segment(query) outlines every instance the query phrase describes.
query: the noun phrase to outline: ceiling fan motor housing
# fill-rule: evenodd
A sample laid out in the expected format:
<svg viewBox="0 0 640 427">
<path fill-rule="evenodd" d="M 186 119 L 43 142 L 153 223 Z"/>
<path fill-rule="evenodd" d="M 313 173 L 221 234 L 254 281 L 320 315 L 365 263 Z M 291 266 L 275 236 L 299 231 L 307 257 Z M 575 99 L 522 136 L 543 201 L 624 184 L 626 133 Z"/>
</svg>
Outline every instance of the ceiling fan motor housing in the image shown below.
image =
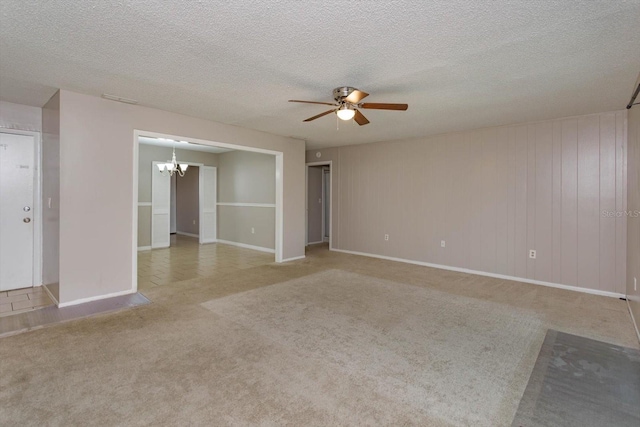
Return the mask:
<svg viewBox="0 0 640 427">
<path fill-rule="evenodd" d="M 339 87 L 334 89 L 333 91 L 333 95 L 334 99 L 338 102 L 340 102 L 345 98 L 351 94 L 354 90 L 358 90 L 356 88 L 352 87 L 344 86 L 346 87 Z"/>
</svg>

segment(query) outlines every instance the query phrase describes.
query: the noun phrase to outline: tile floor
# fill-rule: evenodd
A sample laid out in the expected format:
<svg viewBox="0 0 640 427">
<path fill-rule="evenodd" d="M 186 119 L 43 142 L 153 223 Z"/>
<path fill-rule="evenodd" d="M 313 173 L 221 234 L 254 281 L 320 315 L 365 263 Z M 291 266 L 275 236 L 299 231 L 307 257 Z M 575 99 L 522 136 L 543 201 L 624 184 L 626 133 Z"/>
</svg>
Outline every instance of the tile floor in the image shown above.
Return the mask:
<svg viewBox="0 0 640 427">
<path fill-rule="evenodd" d="M 0 317 L 8 316 L 46 307 L 47 306 L 53 305 L 53 303 L 42 287 L 34 287 L 28 288 L 0 292 Z"/>
<path fill-rule="evenodd" d="M 222 244 L 214 244 L 200 245 L 197 238 L 180 235 L 171 235 L 171 248 L 138 252 L 138 287 L 140 291 L 154 287 L 196 278 L 210 277 L 219 274 L 231 273 L 240 269 L 250 268 L 275 262 L 273 254 Z M 41 287 L 36 287 L 0 292 L 0 317 L 8 316 L 38 309 L 53 305 L 51 300 Z"/>
<path fill-rule="evenodd" d="M 236 270 L 250 268 L 273 263 L 275 258 L 274 254 L 222 244 L 210 244 L 200 245 L 197 238 L 180 235 L 172 235 L 170 248 L 138 252 L 138 290 L 142 292 L 146 289 L 186 280 L 209 277 L 218 274 L 231 273 Z"/>
</svg>

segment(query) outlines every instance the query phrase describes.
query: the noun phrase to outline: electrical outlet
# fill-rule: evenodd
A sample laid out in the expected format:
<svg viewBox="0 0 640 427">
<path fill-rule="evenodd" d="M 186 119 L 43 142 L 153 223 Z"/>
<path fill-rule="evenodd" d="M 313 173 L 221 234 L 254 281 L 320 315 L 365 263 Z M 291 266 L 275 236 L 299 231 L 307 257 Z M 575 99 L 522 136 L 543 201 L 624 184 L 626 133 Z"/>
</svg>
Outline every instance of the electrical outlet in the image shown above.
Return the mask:
<svg viewBox="0 0 640 427">
<path fill-rule="evenodd" d="M 529 250 L 529 258 L 534 259 L 536 259 L 537 254 L 536 251 L 537 250 Z"/>
<path fill-rule="evenodd" d="M 196 220 L 195 219 L 192 221 L 193 223 L 194 226 L 196 224 Z"/>
<path fill-rule="evenodd" d="M 384 240 L 387 241 L 389 241 L 389 235 L 387 234 L 384 235 Z"/>
<path fill-rule="evenodd" d="M 318 200 L 319 205 L 320 204 L 322 204 L 322 200 L 320 197 Z"/>
<path fill-rule="evenodd" d="M 446 246 L 446 242 L 443 240 L 442 239 L 440 244 L 442 248 L 445 248 Z"/>
<path fill-rule="evenodd" d="M 253 226 L 251 229 L 251 234 L 255 234 L 255 229 Z"/>
</svg>

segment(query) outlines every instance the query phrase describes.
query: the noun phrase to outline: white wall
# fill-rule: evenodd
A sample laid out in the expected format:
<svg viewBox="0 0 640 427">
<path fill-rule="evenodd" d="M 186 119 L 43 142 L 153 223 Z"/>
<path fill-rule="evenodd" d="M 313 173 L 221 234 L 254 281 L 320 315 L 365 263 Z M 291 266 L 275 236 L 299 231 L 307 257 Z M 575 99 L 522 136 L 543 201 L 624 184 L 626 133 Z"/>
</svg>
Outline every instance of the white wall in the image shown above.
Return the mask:
<svg viewBox="0 0 640 427">
<path fill-rule="evenodd" d="M 132 254 L 135 248 L 134 230 L 132 218 L 134 212 L 133 175 L 134 150 L 133 137 L 135 129 L 189 138 L 228 143 L 283 152 L 284 215 L 284 233 L 283 250 L 285 259 L 304 255 L 304 141 L 282 137 L 141 106 L 120 103 L 82 94 L 60 90 L 60 198 L 60 301 L 65 304 L 132 291 L 135 271 Z"/>
<path fill-rule="evenodd" d="M 316 149 L 307 153 L 307 162 L 333 160 L 333 248 L 341 249 L 582 288 L 587 290 L 621 295 L 625 293 L 626 259 L 626 216 L 602 216 L 602 211 L 624 211 L 626 206 L 626 110 L 519 125 L 490 128 L 413 140 L 342 147 L 321 151 L 321 158 L 315 157 Z M 528 249 L 537 249 L 537 259 L 528 258 Z M 446 247 L 441 249 L 440 240 L 446 240 Z M 384 240 L 384 234 L 390 234 L 389 242 Z"/>
</svg>

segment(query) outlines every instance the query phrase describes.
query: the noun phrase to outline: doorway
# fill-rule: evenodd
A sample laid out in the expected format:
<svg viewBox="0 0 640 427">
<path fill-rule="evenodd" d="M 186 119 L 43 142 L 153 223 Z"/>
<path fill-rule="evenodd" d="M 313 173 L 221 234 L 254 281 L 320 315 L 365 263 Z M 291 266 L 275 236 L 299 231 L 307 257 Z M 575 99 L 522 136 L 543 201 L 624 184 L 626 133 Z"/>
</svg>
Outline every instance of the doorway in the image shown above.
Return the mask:
<svg viewBox="0 0 640 427">
<path fill-rule="evenodd" d="M 331 161 L 323 162 L 308 163 L 306 166 L 306 191 L 307 195 L 306 200 L 306 244 L 309 245 L 329 242 L 330 250 L 332 247 L 331 234 L 332 226 L 332 174 Z"/>
<path fill-rule="evenodd" d="M 329 242 L 329 238 L 330 222 L 331 218 L 330 214 L 331 210 L 331 205 L 330 201 L 331 183 L 330 166 L 322 166 L 322 199 L 323 203 L 322 222 L 322 236 L 323 242 Z"/>
<path fill-rule="evenodd" d="M 178 234 L 193 237 L 200 239 L 199 190 L 199 177 L 200 171 L 198 166 L 189 166 L 183 177 L 176 174 L 171 176 L 170 195 L 171 208 L 170 211 L 170 234 Z"/>
<path fill-rule="evenodd" d="M 31 132 L 4 131 L 0 132 L 0 237 L 0 292 L 31 287 L 41 284 L 41 256 L 40 252 L 41 230 L 40 185 L 40 157 L 39 134 Z"/>
<path fill-rule="evenodd" d="M 161 172 L 157 165 L 164 162 L 153 161 L 151 171 L 151 249 L 170 247 L 171 234 L 179 234 L 198 238 L 200 244 L 216 242 L 217 226 L 216 208 L 217 198 L 217 167 L 206 166 L 201 163 L 180 162 L 188 167 L 183 176 L 177 174 L 171 175 Z"/>
<path fill-rule="evenodd" d="M 229 260 L 229 267 L 240 268 L 263 263 L 277 262 L 290 261 L 283 259 L 283 153 L 269 150 L 136 130 L 134 134 L 134 199 L 138 206 L 134 205 L 134 291 L 146 287 L 190 279 L 194 275 L 207 275 L 222 268 L 225 260 Z M 181 181 L 189 176 L 189 169 L 198 175 L 198 216 L 186 216 L 192 225 L 199 225 L 198 239 L 188 235 L 193 233 L 180 228 Z M 156 163 L 167 163 L 174 148 L 178 164 L 189 164 L 185 176 L 176 178 L 173 191 L 170 177 L 162 175 Z M 256 194 L 270 194 L 269 200 L 255 199 Z M 271 168 L 265 168 L 265 162 L 256 158 L 268 159 Z M 168 149 L 159 156 L 158 147 Z M 205 158 L 202 154 L 211 154 L 215 158 Z M 212 245 L 204 245 L 200 243 L 219 243 Z M 175 217 L 175 229 L 171 226 Z M 151 248 L 163 248 L 157 252 Z M 173 230 L 180 234 L 170 235 Z M 271 190 L 261 193 L 265 188 Z"/>
</svg>

